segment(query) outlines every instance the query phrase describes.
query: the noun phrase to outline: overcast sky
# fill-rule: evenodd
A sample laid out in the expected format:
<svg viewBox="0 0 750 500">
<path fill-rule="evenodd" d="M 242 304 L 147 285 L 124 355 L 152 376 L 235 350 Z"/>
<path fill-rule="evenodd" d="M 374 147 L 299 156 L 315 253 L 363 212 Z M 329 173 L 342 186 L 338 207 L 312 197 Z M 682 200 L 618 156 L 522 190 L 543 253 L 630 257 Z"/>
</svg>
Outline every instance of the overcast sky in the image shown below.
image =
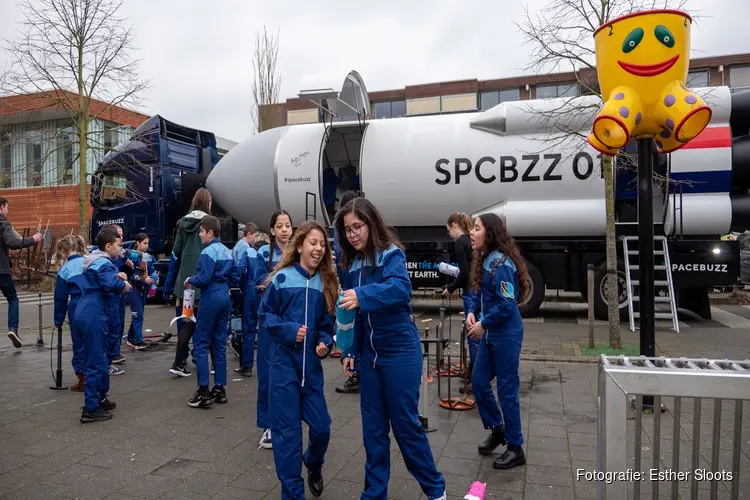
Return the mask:
<svg viewBox="0 0 750 500">
<path fill-rule="evenodd" d="M 151 89 L 143 94 L 142 113 L 158 114 L 178 123 L 206 130 L 238 142 L 252 135 L 251 105 L 252 55 L 255 32 L 265 26 L 280 33 L 279 69 L 282 99 L 295 96 L 301 89 L 339 87 L 349 70 L 356 69 L 362 76 L 369 91 L 384 90 L 422 83 L 471 78 L 487 79 L 523 75 L 529 52 L 513 22 L 523 20 L 523 5 L 533 9 L 545 6 L 551 0 L 525 0 L 504 2 L 496 0 L 384 0 L 361 2 L 354 0 L 146 0 L 126 0 L 123 11 L 135 28 L 143 77 L 152 79 Z M 688 9 L 703 16 L 692 29 L 693 58 L 750 52 L 750 0 L 689 0 Z M 0 0 L 0 37 L 14 36 L 14 23 L 20 16 L 15 0 Z M 4 65 L 8 55 L 0 54 L 0 65 Z"/>
</svg>

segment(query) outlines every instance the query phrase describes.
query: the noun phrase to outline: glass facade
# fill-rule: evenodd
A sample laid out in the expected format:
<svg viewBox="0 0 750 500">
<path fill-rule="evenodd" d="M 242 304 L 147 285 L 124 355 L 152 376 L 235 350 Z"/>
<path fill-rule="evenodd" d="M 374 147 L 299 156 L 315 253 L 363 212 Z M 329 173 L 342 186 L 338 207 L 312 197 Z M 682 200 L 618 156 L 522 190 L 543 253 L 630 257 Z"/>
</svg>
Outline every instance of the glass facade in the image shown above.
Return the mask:
<svg viewBox="0 0 750 500">
<path fill-rule="evenodd" d="M 479 107 L 481 111 L 485 111 L 503 102 L 510 101 L 516 101 L 520 100 L 520 90 L 517 88 L 511 89 L 492 91 L 485 91 L 480 93 L 479 98 Z"/>
<path fill-rule="evenodd" d="M 575 81 L 571 83 L 547 84 L 543 85 L 536 85 L 536 99 L 547 99 L 561 97 L 575 97 L 579 95 L 579 90 L 578 85 Z"/>
<path fill-rule="evenodd" d="M 406 100 L 394 100 L 392 101 L 373 102 L 373 119 L 406 117 Z"/>
<path fill-rule="evenodd" d="M 709 87 L 709 70 L 698 70 L 696 71 L 690 71 L 687 78 L 686 83 L 687 88 L 694 88 Z"/>
<path fill-rule="evenodd" d="M 730 77 L 729 81 L 730 85 L 733 89 L 742 88 L 750 88 L 750 65 L 746 65 L 742 66 L 734 66 L 730 67 Z"/>
</svg>

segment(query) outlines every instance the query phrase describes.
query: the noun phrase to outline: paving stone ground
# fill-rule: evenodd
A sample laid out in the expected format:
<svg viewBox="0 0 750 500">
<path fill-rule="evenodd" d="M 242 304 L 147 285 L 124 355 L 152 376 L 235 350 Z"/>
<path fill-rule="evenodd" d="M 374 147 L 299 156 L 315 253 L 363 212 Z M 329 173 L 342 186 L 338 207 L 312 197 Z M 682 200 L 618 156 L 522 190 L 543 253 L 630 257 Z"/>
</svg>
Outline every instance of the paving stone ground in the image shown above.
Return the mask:
<svg viewBox="0 0 750 500">
<path fill-rule="evenodd" d="M 118 403 L 112 421 L 81 426 L 79 420 L 82 394 L 50 390 L 52 352 L 31 346 L 15 351 L 4 336 L 0 344 L 0 499 L 247 499 L 281 498 L 271 451 L 257 449 L 261 431 L 255 428 L 256 378 L 239 379 L 229 372 L 229 404 L 205 410 L 188 408 L 187 400 L 195 388 L 195 376 L 177 380 L 167 373 L 174 355 L 174 342 L 135 353 L 123 345 L 125 375 L 112 378 L 111 398 Z M 462 412 L 445 410 L 438 405 L 437 380 L 428 386 L 428 422 L 438 430 L 428 435 L 436 462 L 448 481 L 448 499 L 461 499 L 474 479 L 487 482 L 487 498 L 515 500 L 595 499 L 595 483 L 577 479 L 576 469 L 595 470 L 597 437 L 597 368 L 595 364 L 523 361 L 521 365 L 521 408 L 528 465 L 509 471 L 492 470 L 492 457 L 479 457 L 476 447 L 486 436 L 476 409 Z M 334 389 L 344 381 L 338 359 L 324 360 L 327 402 L 332 419 L 332 435 L 324 471 L 327 484 L 323 500 L 355 500 L 362 491 L 365 458 L 358 395 L 338 395 Z M 702 333 L 659 334 L 659 350 L 669 355 L 745 358 L 750 350 L 750 332 L 736 329 L 693 328 Z M 528 358 L 535 352 L 562 353 L 565 345 L 585 339 L 586 328 L 579 324 L 527 324 L 524 351 Z M 392 441 L 389 499 L 424 499 L 416 481 L 408 473 L 396 443 Z M 750 498 L 750 402 L 744 405 L 740 486 L 741 498 Z M 692 402 L 682 401 L 680 466 L 691 469 Z M 732 403 L 724 403 L 721 422 L 721 469 L 730 470 L 733 416 Z M 700 458 L 702 466 L 709 467 L 711 455 L 713 404 L 709 399 L 702 406 Z M 665 397 L 666 412 L 661 415 L 660 460 L 663 468 L 671 464 L 672 401 Z M 148 306 L 145 326 L 156 332 L 164 330 L 173 313 L 166 307 Z M 644 416 L 642 440 L 643 470 L 652 467 L 653 417 Z M 71 383 L 70 354 L 67 339 L 63 362 L 66 385 Z M 434 311 L 417 308 L 418 322 L 429 317 L 438 318 Z M 719 483 L 719 498 L 729 498 L 730 482 Z M 679 498 L 689 498 L 689 483 L 680 483 Z M 651 498 L 651 482 L 644 482 L 641 498 Z M 700 498 L 709 498 L 709 483 L 700 483 Z M 669 484 L 662 484 L 658 497 L 668 498 Z M 230 371 L 238 365 L 236 359 L 229 353 Z M 635 423 L 632 413 L 627 425 L 633 430 Z M 458 329 L 457 319 L 452 325 L 455 336 Z M 597 331 L 604 340 L 607 330 Z M 452 379 L 454 392 L 459 381 Z"/>
</svg>

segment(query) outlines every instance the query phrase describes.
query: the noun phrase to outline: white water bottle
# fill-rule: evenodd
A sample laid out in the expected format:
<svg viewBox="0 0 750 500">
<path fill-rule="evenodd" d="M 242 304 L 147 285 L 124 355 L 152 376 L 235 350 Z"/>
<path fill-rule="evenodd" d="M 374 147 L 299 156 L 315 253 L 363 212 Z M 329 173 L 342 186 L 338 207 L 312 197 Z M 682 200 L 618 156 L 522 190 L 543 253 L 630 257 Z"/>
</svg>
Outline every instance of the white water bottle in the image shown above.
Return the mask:
<svg viewBox="0 0 750 500">
<path fill-rule="evenodd" d="M 453 277 L 457 277 L 461 270 L 457 267 L 444 262 L 439 264 L 439 270 L 441 273 L 449 275 Z"/>
</svg>

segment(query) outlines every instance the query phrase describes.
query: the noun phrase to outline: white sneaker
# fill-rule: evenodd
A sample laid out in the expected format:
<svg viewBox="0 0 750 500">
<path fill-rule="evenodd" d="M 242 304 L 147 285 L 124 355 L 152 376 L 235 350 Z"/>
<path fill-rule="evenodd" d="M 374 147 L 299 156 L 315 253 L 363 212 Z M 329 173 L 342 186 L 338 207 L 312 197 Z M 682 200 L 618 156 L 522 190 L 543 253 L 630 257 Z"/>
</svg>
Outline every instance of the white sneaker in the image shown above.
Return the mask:
<svg viewBox="0 0 750 500">
<path fill-rule="evenodd" d="M 270 429 L 266 429 L 261 437 L 259 448 L 270 449 L 272 449 L 272 442 L 271 431 Z"/>
<path fill-rule="evenodd" d="M 120 368 L 110 364 L 109 368 L 109 372 L 110 376 L 115 376 L 122 375 L 126 372 L 124 370 Z"/>
</svg>

